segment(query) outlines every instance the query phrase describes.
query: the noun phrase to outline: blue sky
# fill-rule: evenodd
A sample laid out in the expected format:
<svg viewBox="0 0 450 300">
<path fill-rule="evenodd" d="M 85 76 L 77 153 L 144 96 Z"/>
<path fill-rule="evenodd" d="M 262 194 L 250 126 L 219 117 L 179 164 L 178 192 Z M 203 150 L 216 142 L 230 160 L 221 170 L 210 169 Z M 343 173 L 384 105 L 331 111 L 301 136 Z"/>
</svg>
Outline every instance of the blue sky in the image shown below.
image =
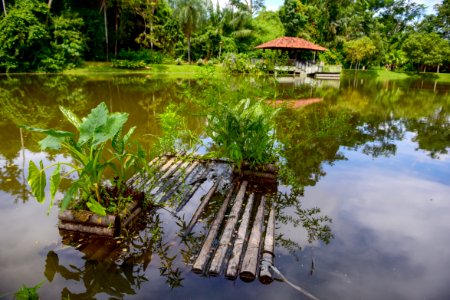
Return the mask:
<svg viewBox="0 0 450 300">
<path fill-rule="evenodd" d="M 434 5 L 438 3 L 442 3 L 442 0 L 415 0 L 416 3 L 424 4 L 427 8 L 426 12 L 429 14 L 434 12 L 433 7 Z M 265 0 L 265 3 L 267 10 L 272 10 L 274 11 L 278 9 L 284 2 L 284 0 Z M 219 0 L 219 1 L 222 5 L 228 3 L 228 0 Z"/>
<path fill-rule="evenodd" d="M 438 3 L 442 3 L 442 1 L 434 0 L 417 0 L 413 2 L 424 4 L 427 8 L 427 13 L 431 13 L 435 10 L 433 10 L 433 6 Z M 275 10 L 279 8 L 284 2 L 284 0 L 266 0 L 265 3 L 268 10 Z"/>
</svg>

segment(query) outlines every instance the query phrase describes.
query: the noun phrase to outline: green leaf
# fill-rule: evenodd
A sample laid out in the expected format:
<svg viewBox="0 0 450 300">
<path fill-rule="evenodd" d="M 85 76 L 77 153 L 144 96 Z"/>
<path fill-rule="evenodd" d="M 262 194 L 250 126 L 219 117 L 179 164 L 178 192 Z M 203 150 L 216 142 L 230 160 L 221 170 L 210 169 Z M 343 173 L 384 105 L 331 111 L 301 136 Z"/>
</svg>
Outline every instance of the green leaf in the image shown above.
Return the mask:
<svg viewBox="0 0 450 300">
<path fill-rule="evenodd" d="M 60 171 L 60 164 L 58 163 L 56 168 L 54 170 L 50 178 L 50 193 L 51 199 L 49 209 L 49 212 L 51 208 L 52 208 L 54 199 L 55 196 L 61 180 Z"/>
<path fill-rule="evenodd" d="M 79 145 L 83 145 L 89 141 L 91 141 L 92 145 L 96 146 L 103 143 L 112 138 L 121 130 L 128 118 L 128 113 L 117 113 L 109 114 L 106 104 L 102 101 L 96 108 L 92 109 L 90 114 L 85 118 L 83 120 L 80 126 L 80 137 L 78 143 Z"/>
<path fill-rule="evenodd" d="M 104 207 L 96 201 L 91 199 L 90 199 L 88 203 L 87 201 L 87 205 L 90 210 L 96 214 L 101 216 L 105 216 L 106 215 L 106 211 Z"/>
<path fill-rule="evenodd" d="M 136 130 L 136 126 L 132 126 L 134 127 L 130 128 L 128 132 L 126 132 L 128 133 L 124 135 L 123 140 L 125 144 L 127 144 L 131 136 L 134 132 Z"/>
<path fill-rule="evenodd" d="M 61 111 L 68 121 L 72 124 L 73 124 L 78 130 L 81 124 L 81 120 L 71 111 L 61 106 L 59 106 L 60 111 Z"/>
<path fill-rule="evenodd" d="M 60 137 L 50 136 L 50 135 L 40 141 L 39 142 L 39 143 L 41 150 L 51 149 L 54 150 L 60 150 L 61 148 L 61 144 L 65 139 L 64 137 Z"/>
<path fill-rule="evenodd" d="M 108 117 L 108 110 L 106 104 L 102 101 L 96 108 L 92 109 L 89 115 L 85 118 L 83 118 L 82 122 L 79 127 L 80 133 L 78 144 L 82 145 L 89 141 L 93 139 L 96 133 L 100 128 L 106 124 Z"/>
<path fill-rule="evenodd" d="M 29 172 L 27 180 L 31 188 L 33 194 L 36 198 L 39 203 L 42 203 L 45 199 L 45 194 L 46 178 L 45 173 L 43 169 L 43 164 L 41 160 L 40 163 L 40 170 L 33 161 L 30 161 L 29 166 Z"/>
<path fill-rule="evenodd" d="M 123 130 L 119 130 L 114 137 L 112 141 L 112 146 L 115 151 L 119 154 L 122 154 L 124 150 L 124 141 L 121 135 L 122 131 Z"/>
<path fill-rule="evenodd" d="M 109 116 L 107 120 L 105 125 L 99 128 L 95 134 L 92 143 L 94 146 L 105 142 L 114 137 L 121 130 L 128 119 L 128 113 L 114 113 Z"/>
<path fill-rule="evenodd" d="M 76 193 L 79 187 L 80 183 L 80 181 L 75 181 L 67 191 L 61 203 L 61 211 L 62 211 L 66 210 L 70 203 L 73 197 Z"/>
<path fill-rule="evenodd" d="M 51 136 L 60 138 L 65 137 L 72 137 L 75 135 L 71 132 L 58 130 L 52 129 L 48 129 L 36 128 L 25 125 L 19 125 L 19 127 L 25 129 L 29 131 L 43 133 L 48 135 Z"/>
</svg>

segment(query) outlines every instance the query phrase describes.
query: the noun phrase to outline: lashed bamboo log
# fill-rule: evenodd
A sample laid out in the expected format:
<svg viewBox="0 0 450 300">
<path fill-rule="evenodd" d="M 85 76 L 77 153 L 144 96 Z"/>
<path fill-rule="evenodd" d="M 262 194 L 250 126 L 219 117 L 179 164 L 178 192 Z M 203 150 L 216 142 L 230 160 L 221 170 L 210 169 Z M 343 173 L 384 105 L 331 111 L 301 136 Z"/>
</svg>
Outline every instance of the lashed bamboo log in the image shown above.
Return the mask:
<svg viewBox="0 0 450 300">
<path fill-rule="evenodd" d="M 194 177 L 192 181 L 193 182 L 194 182 L 193 186 L 188 190 L 182 192 L 180 196 L 180 203 L 176 211 L 177 212 L 179 212 L 194 195 L 197 190 L 203 182 L 202 178 L 206 175 L 209 169 L 208 167 L 207 167 L 202 170 L 200 170 L 192 177 Z"/>
<path fill-rule="evenodd" d="M 246 251 L 243 259 L 241 268 L 240 275 L 241 280 L 246 281 L 252 281 L 255 279 L 259 260 L 259 256 L 260 244 L 262 232 L 262 227 L 264 218 L 264 214 L 265 196 L 262 196 L 261 199 L 253 225 L 250 237 L 248 242 Z"/>
<path fill-rule="evenodd" d="M 246 239 L 248 227 L 253 206 L 254 198 L 254 194 L 252 193 L 249 198 L 243 215 L 241 219 L 241 223 L 239 227 L 237 235 L 235 240 L 233 249 L 228 265 L 225 276 L 230 279 L 235 279 L 237 276 L 240 261 L 244 244 Z"/>
<path fill-rule="evenodd" d="M 273 265 L 274 253 L 274 245 L 275 223 L 275 210 L 273 205 L 270 212 L 266 229 L 265 240 L 264 238 L 263 254 L 262 261 L 265 263 L 261 265 L 259 277 L 260 282 L 264 284 L 268 284 L 273 281 L 272 274 L 270 270 L 269 265 Z"/>
<path fill-rule="evenodd" d="M 205 196 L 201 203 L 194 214 L 186 229 L 185 234 L 186 235 L 190 233 L 200 217 L 204 210 L 207 205 L 214 194 L 217 188 L 220 183 L 222 178 L 220 178 L 216 180 L 216 181 Z"/>
<path fill-rule="evenodd" d="M 246 190 L 248 183 L 247 181 L 243 181 L 240 188 L 228 218 L 217 249 L 211 263 L 209 270 L 209 275 L 219 275 L 221 267 L 224 259 L 235 228 L 237 222 L 239 217 L 245 195 Z"/>
<path fill-rule="evenodd" d="M 158 201 L 158 203 L 163 203 L 169 199 L 178 189 L 190 175 L 197 166 L 198 166 L 199 163 L 200 162 L 196 161 L 188 167 L 184 173 L 184 175 L 182 172 L 178 178 L 182 175 L 185 180 L 179 180 L 175 181 L 175 184 L 167 191 L 164 194 Z"/>
<path fill-rule="evenodd" d="M 224 216 L 233 194 L 234 188 L 235 187 L 231 186 L 229 191 L 226 196 L 219 211 L 218 212 L 205 240 L 194 264 L 192 270 L 196 273 L 202 273 L 211 253 L 212 249 L 211 248 L 212 244 L 218 233 L 223 220 Z"/>
<path fill-rule="evenodd" d="M 173 184 L 178 178 L 181 173 L 181 170 L 183 170 L 188 166 L 189 162 L 187 161 L 180 163 L 183 161 L 179 161 L 171 167 L 172 168 L 168 171 L 164 175 L 160 180 L 161 184 L 153 189 L 150 193 L 152 196 L 156 196 L 159 194 L 163 193 L 165 189 Z M 165 182 L 163 181 L 166 180 Z M 158 202 L 160 201 L 155 201 Z"/>
<path fill-rule="evenodd" d="M 159 193 L 163 189 L 166 184 L 165 180 L 167 180 L 177 169 L 183 162 L 182 160 L 177 160 L 171 165 L 159 179 L 155 180 L 155 185 L 154 183 L 153 188 L 150 192 L 150 195 L 154 196 L 155 195 Z"/>
<path fill-rule="evenodd" d="M 245 176 L 256 177 L 258 177 L 266 179 L 275 180 L 277 179 L 277 175 L 275 174 L 262 172 L 246 170 L 244 170 L 239 173 Z M 237 173 L 239 172 L 235 172 L 233 173 Z"/>
<path fill-rule="evenodd" d="M 70 223 L 65 223 L 61 222 L 58 224 L 58 228 L 61 229 L 75 231 L 88 233 L 107 236 L 114 236 L 115 228 L 113 227 L 91 226 L 87 226 L 82 224 Z"/>
<path fill-rule="evenodd" d="M 70 210 L 66 210 L 58 214 L 58 218 L 63 222 L 68 222 L 82 224 L 88 224 L 96 226 L 103 227 L 114 226 L 116 218 L 117 216 L 109 215 L 102 217 L 90 212 L 78 213 L 80 214 L 75 213 Z"/>
</svg>

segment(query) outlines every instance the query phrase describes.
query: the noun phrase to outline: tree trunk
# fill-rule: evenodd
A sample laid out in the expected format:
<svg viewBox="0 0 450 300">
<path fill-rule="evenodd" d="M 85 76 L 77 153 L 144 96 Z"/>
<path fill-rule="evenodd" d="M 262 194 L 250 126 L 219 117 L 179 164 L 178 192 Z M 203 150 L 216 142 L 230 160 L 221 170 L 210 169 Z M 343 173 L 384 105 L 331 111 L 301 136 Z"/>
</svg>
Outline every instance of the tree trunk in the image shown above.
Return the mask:
<svg viewBox="0 0 450 300">
<path fill-rule="evenodd" d="M 53 0 L 49 0 L 48 2 L 48 6 L 49 10 L 51 9 L 52 1 Z"/>
<path fill-rule="evenodd" d="M 115 58 L 117 58 L 118 46 L 118 36 L 119 18 L 119 9 L 116 5 L 115 23 L 115 39 L 114 54 Z"/>
<path fill-rule="evenodd" d="M 437 66 L 437 73 L 439 73 L 440 67 L 439 63 Z"/>
<path fill-rule="evenodd" d="M 5 0 L 2 0 L 3 7 L 5 18 L 7 15 Z"/>
<path fill-rule="evenodd" d="M 188 61 L 190 65 L 191 63 L 190 48 L 191 44 L 190 39 L 190 33 L 187 37 L 188 41 Z"/>
<path fill-rule="evenodd" d="M 426 73 L 426 65 L 424 65 L 424 73 Z"/>
<path fill-rule="evenodd" d="M 102 6 L 104 14 L 104 23 L 105 35 L 106 53 L 106 61 L 109 61 L 109 43 L 108 39 L 107 16 L 107 5 L 106 0 L 103 0 L 102 2 Z"/>
</svg>

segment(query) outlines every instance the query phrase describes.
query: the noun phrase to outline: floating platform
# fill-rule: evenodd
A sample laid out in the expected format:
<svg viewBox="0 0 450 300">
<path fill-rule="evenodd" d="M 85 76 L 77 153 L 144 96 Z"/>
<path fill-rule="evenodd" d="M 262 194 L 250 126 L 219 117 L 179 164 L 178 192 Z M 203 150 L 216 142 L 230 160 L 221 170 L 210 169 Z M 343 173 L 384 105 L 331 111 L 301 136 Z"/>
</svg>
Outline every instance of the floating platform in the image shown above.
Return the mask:
<svg viewBox="0 0 450 300">
<path fill-rule="evenodd" d="M 192 271 L 203 276 L 217 276 L 222 275 L 233 280 L 239 277 L 244 281 L 252 281 L 257 278 L 264 284 L 272 282 L 272 275 L 266 264 L 260 264 L 263 260 L 271 264 L 274 258 L 275 210 L 273 196 L 277 194 L 277 178 L 278 168 L 273 165 L 266 165 L 252 170 L 249 165 L 243 164 L 239 170 L 226 160 L 203 160 L 196 157 L 165 155 L 153 159 L 146 171 L 136 175 L 128 182 L 135 190 L 143 192 L 145 200 L 151 202 L 152 207 L 165 207 L 162 211 L 152 210 L 152 215 L 169 214 L 171 218 L 182 219 L 187 216 L 188 223 L 181 227 L 179 232 L 170 233 L 172 244 L 179 238 L 179 247 L 183 248 L 185 238 L 190 237 L 196 242 L 195 252 L 190 253 L 190 262 L 184 261 L 186 265 L 192 264 Z M 108 261 L 119 259 L 147 264 L 152 250 L 148 246 L 142 251 L 131 250 L 135 242 L 118 244 L 113 240 L 97 238 L 67 228 L 63 226 L 60 231 L 66 244 L 74 244 L 89 260 Z M 142 227 L 152 228 L 152 222 L 139 217 L 134 219 L 136 231 L 126 231 L 133 236 L 142 235 Z M 108 231 L 107 236 L 113 236 L 117 219 L 110 218 L 100 222 L 103 230 Z M 126 221 L 141 212 L 141 208 L 137 211 L 134 207 L 127 216 Z M 94 216 L 90 216 L 85 220 L 99 226 L 99 220 Z M 77 224 L 72 220 L 74 215 L 64 216 L 70 224 Z M 210 209 L 214 204 L 217 209 Z M 143 254 L 134 255 L 135 251 Z M 146 241 L 145 245 L 153 244 Z M 129 253 L 121 250 L 128 249 Z"/>
</svg>

